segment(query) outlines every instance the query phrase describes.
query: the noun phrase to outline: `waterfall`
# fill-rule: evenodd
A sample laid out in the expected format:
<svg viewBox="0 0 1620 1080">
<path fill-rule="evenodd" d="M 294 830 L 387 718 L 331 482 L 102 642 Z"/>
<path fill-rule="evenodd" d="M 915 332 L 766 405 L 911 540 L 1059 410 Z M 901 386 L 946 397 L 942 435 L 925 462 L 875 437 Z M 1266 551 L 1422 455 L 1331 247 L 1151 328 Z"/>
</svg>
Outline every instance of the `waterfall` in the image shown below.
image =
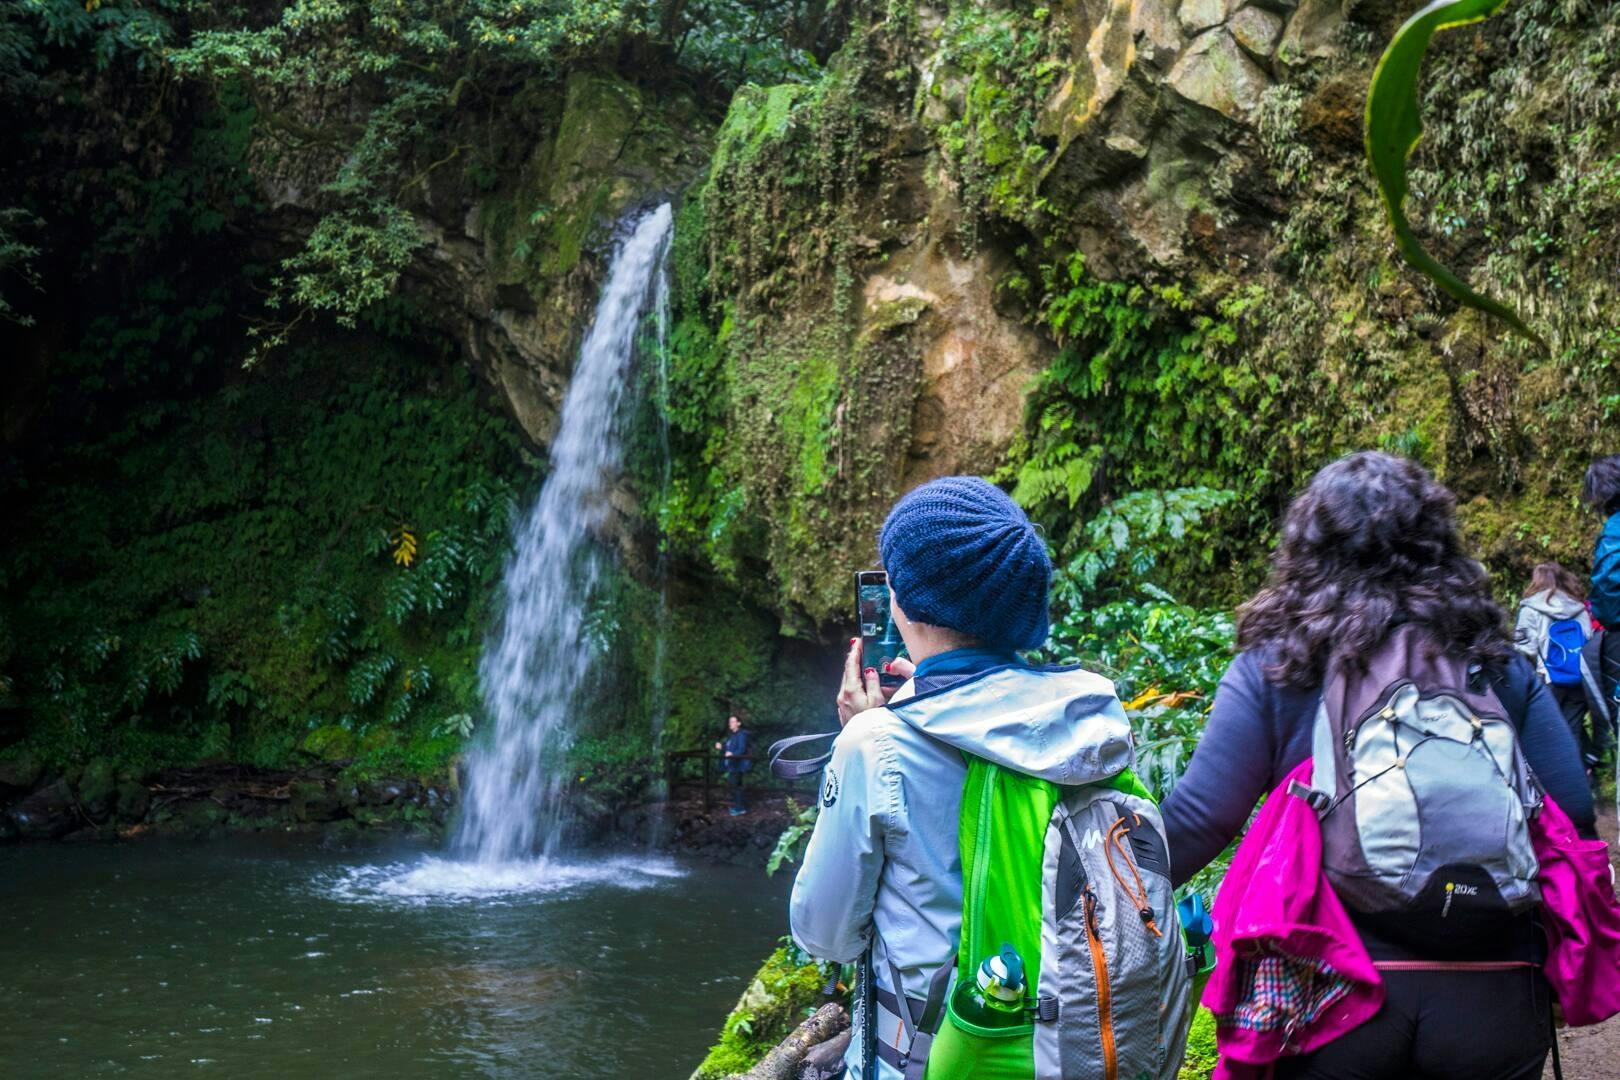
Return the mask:
<svg viewBox="0 0 1620 1080">
<path fill-rule="evenodd" d="M 461 815 L 453 841 L 454 854 L 485 865 L 553 854 L 560 839 L 561 762 L 574 737 L 576 696 L 589 671 L 592 648 L 586 637 L 588 604 L 604 558 L 592 538 L 609 514 L 608 498 L 621 463 L 624 392 L 631 376 L 642 317 L 650 310 L 657 314 L 661 338 L 667 305 L 667 255 L 672 228 L 671 207 L 665 203 L 638 219 L 613 254 L 604 289 L 581 347 L 561 409 L 559 429 L 550 449 L 550 471 L 532 507 L 515 528 L 514 550 L 503 572 L 501 622 L 486 646 L 480 665 L 480 681 L 488 722 L 468 757 Z"/>
</svg>

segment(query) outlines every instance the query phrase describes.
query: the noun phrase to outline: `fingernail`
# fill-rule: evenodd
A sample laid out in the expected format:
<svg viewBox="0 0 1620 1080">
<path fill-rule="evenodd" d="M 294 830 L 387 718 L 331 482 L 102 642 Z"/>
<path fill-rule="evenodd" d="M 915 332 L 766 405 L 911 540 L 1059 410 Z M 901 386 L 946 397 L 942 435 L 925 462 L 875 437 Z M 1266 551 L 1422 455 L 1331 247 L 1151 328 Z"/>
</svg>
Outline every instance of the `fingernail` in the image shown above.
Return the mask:
<svg viewBox="0 0 1620 1080">
<path fill-rule="evenodd" d="M 883 670 L 886 674 L 891 671 L 892 660 L 885 659 L 883 663 Z"/>
<path fill-rule="evenodd" d="M 851 646 L 854 646 L 858 644 L 860 639 L 858 638 L 852 638 L 850 642 Z"/>
<path fill-rule="evenodd" d="M 865 673 L 869 676 L 875 675 L 877 673 L 875 668 L 867 668 Z"/>
</svg>

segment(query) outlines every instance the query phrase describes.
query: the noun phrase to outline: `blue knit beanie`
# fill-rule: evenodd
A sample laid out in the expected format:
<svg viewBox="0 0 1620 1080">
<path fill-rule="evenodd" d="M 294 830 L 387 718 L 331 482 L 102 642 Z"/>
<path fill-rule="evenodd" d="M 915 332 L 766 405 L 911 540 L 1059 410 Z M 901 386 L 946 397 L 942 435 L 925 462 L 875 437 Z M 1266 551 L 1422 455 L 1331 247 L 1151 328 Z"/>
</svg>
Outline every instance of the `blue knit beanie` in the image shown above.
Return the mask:
<svg viewBox="0 0 1620 1080">
<path fill-rule="evenodd" d="M 911 620 L 949 628 L 971 636 L 985 647 L 1013 650 L 1041 647 L 1048 635 L 1048 594 L 1052 570 L 1046 546 L 1022 509 L 1000 489 L 977 477 L 938 478 L 909 492 L 891 509 L 880 535 L 880 555 L 898 605 Z"/>
</svg>

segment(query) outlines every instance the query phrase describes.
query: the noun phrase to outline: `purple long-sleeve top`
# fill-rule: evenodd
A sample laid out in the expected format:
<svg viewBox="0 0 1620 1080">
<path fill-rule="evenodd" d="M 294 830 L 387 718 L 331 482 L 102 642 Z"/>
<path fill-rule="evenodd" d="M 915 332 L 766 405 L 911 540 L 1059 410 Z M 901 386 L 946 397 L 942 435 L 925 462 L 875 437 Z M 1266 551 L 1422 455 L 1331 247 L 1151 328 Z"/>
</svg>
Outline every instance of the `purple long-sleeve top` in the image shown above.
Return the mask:
<svg viewBox="0 0 1620 1080">
<path fill-rule="evenodd" d="M 1174 881 L 1177 888 L 1221 853 L 1240 832 L 1260 798 L 1273 789 L 1293 768 L 1311 755 L 1312 730 L 1321 697 L 1320 689 L 1300 690 L 1277 685 L 1265 677 L 1262 656 L 1251 650 L 1237 656 L 1220 682 L 1202 738 L 1186 772 L 1162 805 Z M 1491 684 L 1518 731 L 1526 761 L 1543 786 L 1585 836 L 1595 836 L 1594 808 L 1577 745 L 1555 702 L 1529 662 L 1517 655 Z"/>
</svg>

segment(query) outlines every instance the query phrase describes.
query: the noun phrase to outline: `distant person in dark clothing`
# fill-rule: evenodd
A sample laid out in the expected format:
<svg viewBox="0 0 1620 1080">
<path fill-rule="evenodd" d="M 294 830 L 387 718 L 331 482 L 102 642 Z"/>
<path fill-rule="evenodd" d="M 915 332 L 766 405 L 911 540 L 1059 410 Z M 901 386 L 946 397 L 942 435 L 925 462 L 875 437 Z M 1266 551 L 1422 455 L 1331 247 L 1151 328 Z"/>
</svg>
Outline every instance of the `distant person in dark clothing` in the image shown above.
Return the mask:
<svg viewBox="0 0 1620 1080">
<path fill-rule="evenodd" d="M 1613 725 L 1616 712 L 1616 682 L 1620 672 L 1620 455 L 1610 455 L 1594 461 L 1585 475 L 1581 494 L 1583 501 L 1605 519 L 1594 553 L 1592 573 L 1588 596 L 1592 615 L 1602 629 L 1602 640 L 1593 644 L 1597 657 L 1598 692 L 1604 696 L 1601 709 L 1593 705 L 1593 742 L 1588 748 L 1592 756 L 1600 756 L 1605 746 L 1615 744 Z"/>
<path fill-rule="evenodd" d="M 1620 630 L 1620 455 L 1610 455 L 1597 460 L 1588 469 L 1582 487 L 1582 500 L 1594 511 L 1604 516 L 1605 522 L 1595 548 L 1589 595 L 1593 616 L 1603 627 Z"/>
<path fill-rule="evenodd" d="M 1528 659 L 1513 651 L 1504 614 L 1491 597 L 1486 572 L 1465 551 L 1454 519 L 1455 497 L 1418 464 L 1381 453 L 1357 453 L 1324 468 L 1288 509 L 1269 582 L 1238 613 L 1238 655 L 1219 685 L 1201 741 L 1186 772 L 1162 805 L 1174 882 L 1178 887 L 1220 854 L 1240 833 L 1257 802 L 1313 753 L 1312 741 L 1329 661 L 1352 664 L 1369 656 L 1400 626 L 1415 624 L 1450 655 L 1478 666 L 1515 726 L 1523 755 L 1541 783 L 1586 837 L 1594 835 L 1593 804 L 1572 735 L 1546 686 Z M 1278 1078 L 1380 1080 L 1446 1076 L 1540 1078 L 1548 1046 L 1549 988 L 1538 967 L 1546 941 L 1533 912 L 1510 919 L 1506 932 L 1461 954 L 1384 935 L 1350 912 L 1374 961 L 1500 963 L 1457 970 L 1385 970 L 1386 1003 L 1373 1019 L 1313 1052 L 1278 1062 Z"/>
<path fill-rule="evenodd" d="M 724 751 L 723 768 L 731 794 L 732 805 L 729 812 L 731 816 L 739 816 L 748 813 L 743 786 L 743 774 L 750 769 L 752 762 L 748 760 L 750 733 L 745 730 L 739 717 L 733 714 L 728 720 L 729 733 L 725 740 L 714 743 L 714 749 Z"/>
</svg>

